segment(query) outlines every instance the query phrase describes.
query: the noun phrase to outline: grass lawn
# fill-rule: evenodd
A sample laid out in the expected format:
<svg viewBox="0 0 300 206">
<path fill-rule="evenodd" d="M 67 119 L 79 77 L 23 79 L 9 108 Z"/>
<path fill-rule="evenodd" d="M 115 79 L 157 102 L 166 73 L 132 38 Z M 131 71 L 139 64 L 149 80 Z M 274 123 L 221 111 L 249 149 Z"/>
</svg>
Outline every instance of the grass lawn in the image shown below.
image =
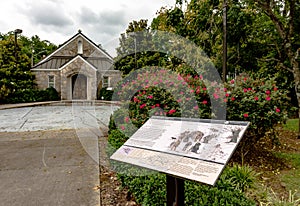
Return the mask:
<svg viewBox="0 0 300 206">
<path fill-rule="evenodd" d="M 299 119 L 289 119 L 285 125 L 284 124 L 284 129 L 291 131 L 298 131 L 299 125 Z"/>
<path fill-rule="evenodd" d="M 284 159 L 291 164 L 291 168 L 288 170 L 282 172 L 280 176 L 281 181 L 288 191 L 292 191 L 292 193 L 296 192 L 295 194 L 295 198 L 300 198 L 300 151 L 299 151 L 295 153 L 278 153 L 277 155 L 282 158 Z"/>
<path fill-rule="evenodd" d="M 260 205 L 277 206 L 284 206 L 288 205 L 295 206 L 300 206 L 300 141 L 297 137 L 298 133 L 298 119 L 289 119 L 285 125 L 280 126 L 277 128 L 279 144 L 273 144 L 267 141 L 261 143 L 262 147 L 260 153 L 257 153 L 257 159 L 262 155 L 263 159 L 253 161 L 261 162 L 261 166 L 258 167 L 256 162 L 255 167 L 259 174 L 262 187 L 258 187 L 255 193 L 258 194 Z M 292 203 L 290 198 L 294 198 L 294 203 Z"/>
<path fill-rule="evenodd" d="M 296 140 L 292 142 L 285 142 L 285 140 L 283 140 L 288 138 L 284 136 L 281 140 L 284 147 L 289 148 L 282 151 L 280 151 L 276 152 L 276 156 L 277 156 L 285 160 L 290 166 L 291 167 L 286 170 L 282 171 L 279 177 L 282 183 L 286 188 L 287 192 L 291 191 L 291 192 L 295 194 L 294 198 L 299 199 L 300 197 L 300 140 Z M 284 129 L 295 133 L 298 132 L 299 123 L 299 119 L 289 119 L 285 125 L 284 124 Z"/>
</svg>

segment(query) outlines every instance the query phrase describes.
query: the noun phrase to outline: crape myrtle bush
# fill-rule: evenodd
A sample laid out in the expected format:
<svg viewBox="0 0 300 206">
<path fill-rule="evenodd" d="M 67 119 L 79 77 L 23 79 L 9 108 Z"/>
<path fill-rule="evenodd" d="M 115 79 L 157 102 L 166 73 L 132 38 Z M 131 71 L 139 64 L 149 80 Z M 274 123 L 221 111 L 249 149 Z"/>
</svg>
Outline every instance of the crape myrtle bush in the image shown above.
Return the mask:
<svg viewBox="0 0 300 206">
<path fill-rule="evenodd" d="M 221 107 L 226 105 L 226 120 L 232 120 L 249 121 L 250 125 L 243 138 L 243 143 L 250 147 L 266 134 L 272 132 L 275 125 L 286 120 L 287 101 L 288 102 L 286 91 L 283 91 L 278 88 L 274 79 L 257 79 L 247 76 L 240 76 L 234 80 L 230 80 L 221 86 L 214 82 L 206 82 L 202 75 L 184 75 L 175 74 L 163 69 L 152 69 L 140 73 L 136 73 L 132 79 L 127 79 L 115 90 L 116 100 L 123 101 L 123 106 L 112 114 L 109 125 L 109 138 L 110 152 L 118 148 L 140 127 L 153 115 L 159 116 L 180 117 L 211 118 L 215 117 L 214 111 L 212 107 L 211 100 L 217 101 Z M 220 179 L 215 187 L 208 187 L 192 182 L 186 182 L 186 205 L 252 205 L 253 203 L 243 196 L 244 189 L 236 190 L 231 188 L 235 188 L 243 182 L 243 177 L 239 181 L 231 182 L 234 177 L 227 181 L 225 173 L 225 177 Z M 139 177 L 123 174 L 118 175 L 123 184 L 127 186 L 141 204 L 146 205 L 164 205 L 165 195 L 165 183 L 164 175 L 159 174 Z M 131 170 L 129 166 L 123 165 L 123 170 Z M 244 169 L 242 170 L 234 174 L 237 178 Z"/>
<path fill-rule="evenodd" d="M 211 99 L 218 102 L 220 106 L 226 106 L 226 120 L 232 120 L 249 121 L 251 124 L 243 138 L 249 145 L 255 143 L 267 133 L 273 132 L 274 125 L 285 121 L 287 117 L 288 99 L 287 92 L 279 89 L 274 79 L 257 79 L 247 76 L 240 76 L 235 80 L 231 80 L 221 86 L 214 82 L 206 82 L 201 75 L 197 76 L 187 75 L 183 76 L 175 74 L 163 69 L 152 69 L 141 73 L 137 73 L 133 80 L 128 80 L 117 88 L 114 93 L 116 100 L 123 101 L 123 105 L 111 118 L 110 130 L 118 129 L 124 133 L 129 137 L 153 115 L 159 116 L 182 117 L 211 118 L 216 117 L 212 110 Z"/>
</svg>

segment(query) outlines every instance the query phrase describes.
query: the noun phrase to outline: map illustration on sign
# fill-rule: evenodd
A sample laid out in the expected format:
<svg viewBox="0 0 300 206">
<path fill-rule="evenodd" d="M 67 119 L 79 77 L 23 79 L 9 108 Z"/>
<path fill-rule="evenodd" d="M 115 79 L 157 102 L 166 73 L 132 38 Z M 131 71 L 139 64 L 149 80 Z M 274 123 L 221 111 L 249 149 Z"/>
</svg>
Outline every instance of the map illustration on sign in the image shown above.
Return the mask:
<svg viewBox="0 0 300 206">
<path fill-rule="evenodd" d="M 115 160 L 124 162 L 162 172 L 175 175 L 209 184 L 214 184 L 216 180 L 230 158 L 241 139 L 250 122 L 209 120 L 160 117 L 153 116 L 144 125 L 127 140 L 124 144 L 111 158 Z"/>
</svg>

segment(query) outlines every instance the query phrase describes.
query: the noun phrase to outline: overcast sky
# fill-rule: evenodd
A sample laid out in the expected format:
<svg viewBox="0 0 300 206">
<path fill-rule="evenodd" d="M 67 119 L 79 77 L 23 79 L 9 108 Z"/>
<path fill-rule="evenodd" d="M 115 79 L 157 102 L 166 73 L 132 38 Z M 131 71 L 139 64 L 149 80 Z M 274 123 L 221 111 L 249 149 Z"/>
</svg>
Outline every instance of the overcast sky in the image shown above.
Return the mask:
<svg viewBox="0 0 300 206">
<path fill-rule="evenodd" d="M 61 44 L 77 33 L 79 29 L 87 36 L 97 44 L 101 44 L 112 56 L 116 56 L 114 48 L 118 45 L 118 39 L 121 33 L 124 33 L 129 23 L 133 20 L 148 19 L 148 24 L 155 17 L 155 13 L 163 6 L 169 8 L 174 6 L 176 0 L 83 0 L 2 0 L 0 8 L 0 32 L 5 33 L 12 31 L 18 28 L 23 30 L 23 35 L 29 37 L 37 34 L 41 40 L 48 40 L 57 45 Z"/>
</svg>

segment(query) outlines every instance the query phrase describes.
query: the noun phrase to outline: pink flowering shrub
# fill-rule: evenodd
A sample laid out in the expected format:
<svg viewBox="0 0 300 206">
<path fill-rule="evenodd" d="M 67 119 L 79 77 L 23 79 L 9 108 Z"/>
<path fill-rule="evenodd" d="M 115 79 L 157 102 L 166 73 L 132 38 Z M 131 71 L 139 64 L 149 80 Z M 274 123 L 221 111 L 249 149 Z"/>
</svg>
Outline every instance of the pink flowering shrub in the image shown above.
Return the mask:
<svg viewBox="0 0 300 206">
<path fill-rule="evenodd" d="M 274 126 L 285 121 L 287 117 L 288 103 L 287 91 L 280 90 L 277 86 L 274 79 L 254 79 L 250 77 L 241 78 L 233 84 L 230 83 L 225 85 L 228 89 L 227 114 L 227 119 L 231 120 L 235 120 L 250 121 L 250 127 L 246 133 L 246 137 L 249 143 L 253 143 L 257 142 L 261 138 L 267 134 L 265 133 L 274 132 Z M 274 134 L 272 134 L 275 139 Z"/>
<path fill-rule="evenodd" d="M 127 81 L 116 89 L 114 99 L 124 102 L 123 110 L 127 110 L 127 113 L 124 118 L 130 118 L 130 122 L 138 128 L 152 115 L 158 116 L 181 117 L 193 117 L 210 118 L 211 109 L 210 106 L 210 100 L 207 89 L 202 80 L 203 76 L 189 76 L 191 75 L 182 76 L 168 70 L 163 69 L 159 70 L 152 69 L 138 73 L 137 73 L 134 79 Z M 124 122 L 123 118 L 118 121 L 119 129 L 124 131 L 128 122 Z M 125 112 L 118 111 L 125 114 Z"/>
<path fill-rule="evenodd" d="M 117 129 L 129 137 L 152 115 L 160 116 L 179 117 L 210 118 L 215 115 L 212 108 L 212 100 L 217 101 L 222 107 L 226 108 L 226 120 L 232 120 L 249 121 L 251 124 L 245 135 L 246 142 L 251 144 L 256 142 L 268 132 L 272 131 L 275 125 L 284 121 L 287 115 L 287 93 L 279 89 L 274 80 L 258 79 L 240 77 L 235 80 L 230 80 L 225 84 L 220 86 L 215 82 L 209 82 L 205 84 L 202 75 L 193 76 L 189 75 L 182 76 L 163 69 L 159 70 L 151 69 L 135 74 L 134 79 L 126 80 L 115 92 L 115 100 L 123 101 L 123 107 L 117 111 L 115 113 L 111 120 L 110 129 Z"/>
</svg>

